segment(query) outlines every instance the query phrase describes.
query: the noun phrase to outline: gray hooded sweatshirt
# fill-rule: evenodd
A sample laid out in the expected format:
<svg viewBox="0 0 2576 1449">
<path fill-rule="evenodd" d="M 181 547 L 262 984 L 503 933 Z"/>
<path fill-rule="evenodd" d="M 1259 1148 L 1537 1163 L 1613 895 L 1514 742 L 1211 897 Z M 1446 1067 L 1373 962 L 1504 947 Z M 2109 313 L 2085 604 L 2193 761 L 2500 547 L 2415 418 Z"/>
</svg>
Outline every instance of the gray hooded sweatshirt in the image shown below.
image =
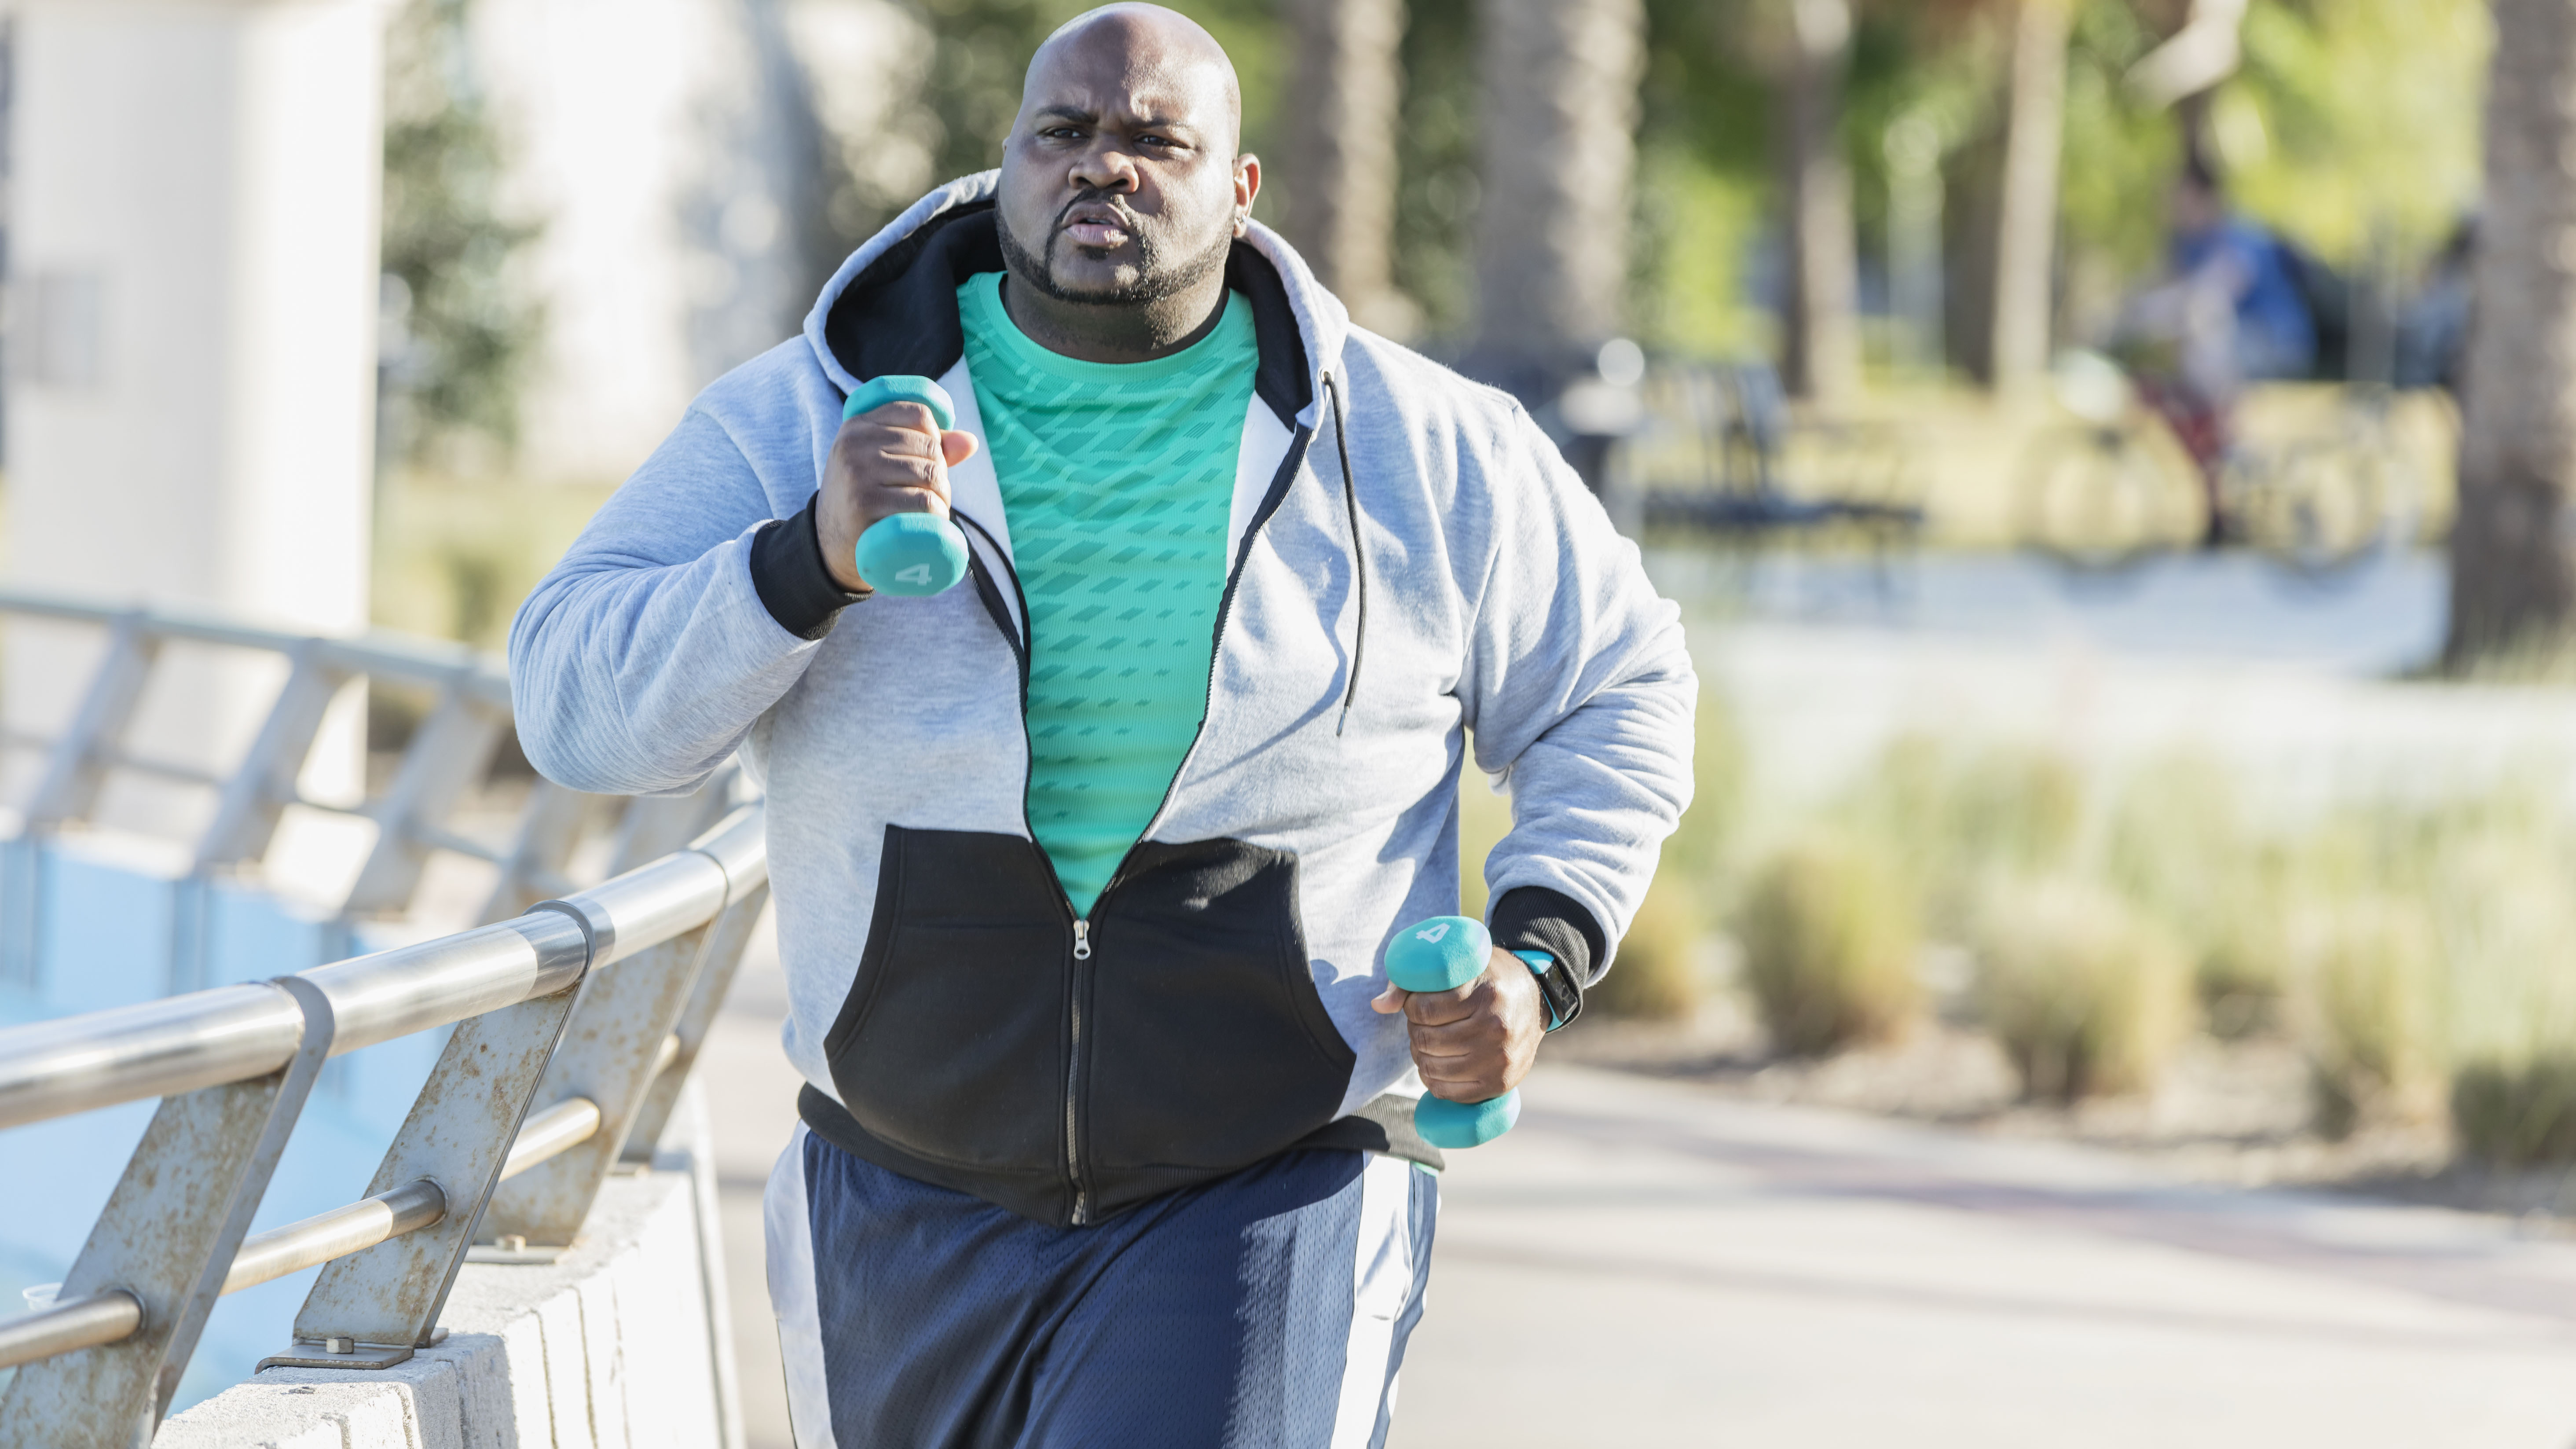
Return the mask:
<svg viewBox="0 0 2576 1449">
<path fill-rule="evenodd" d="M 739 751 L 765 789 L 778 938 L 792 1004 L 784 1048 L 807 1082 L 799 1108 L 817 1133 L 872 1162 L 1051 1223 L 1087 1223 L 1298 1146 L 1353 1146 L 1431 1158 L 1408 1128 L 1414 1076 L 1402 1017 L 1374 1013 L 1384 946 L 1399 927 L 1459 908 L 1458 793 L 1471 737 L 1476 767 L 1508 782 L 1515 824 L 1485 864 L 1497 943 L 1549 951 L 1586 982 L 1606 968 L 1689 796 L 1696 683 L 1677 616 L 1589 493 L 1515 401 L 1358 327 L 1278 236 L 1257 224 L 1232 250 L 1227 278 L 1253 309 L 1260 359 L 1243 429 L 1205 719 L 1157 814 L 1084 921 L 1077 920 L 1027 822 L 1026 617 L 989 447 L 950 473 L 954 514 L 970 543 L 970 577 L 941 596 L 849 601 L 823 571 L 810 510 L 848 391 L 879 374 L 935 376 L 982 438 L 953 291 L 968 275 L 1002 269 L 988 172 L 934 191 L 848 258 L 792 339 L 711 384 L 523 605 L 509 643 L 518 726 L 528 757 L 552 781 L 597 793 L 686 791 Z"/>
</svg>

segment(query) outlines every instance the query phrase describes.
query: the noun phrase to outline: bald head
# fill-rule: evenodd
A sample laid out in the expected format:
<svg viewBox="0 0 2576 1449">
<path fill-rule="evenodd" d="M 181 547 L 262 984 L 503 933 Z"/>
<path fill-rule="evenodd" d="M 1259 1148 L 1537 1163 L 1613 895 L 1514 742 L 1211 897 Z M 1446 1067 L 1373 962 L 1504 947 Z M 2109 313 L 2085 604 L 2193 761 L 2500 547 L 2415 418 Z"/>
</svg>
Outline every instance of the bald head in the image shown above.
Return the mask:
<svg viewBox="0 0 2576 1449">
<path fill-rule="evenodd" d="M 1061 25 L 1033 54 L 1024 85 L 1021 119 L 1025 122 L 1030 96 L 1053 84 L 1052 68 L 1060 64 L 1087 67 L 1109 63 L 1198 96 L 1212 117 L 1223 117 L 1226 153 L 1230 156 L 1239 144 L 1242 108 L 1239 82 L 1230 58 L 1212 35 L 1191 18 L 1163 6 L 1146 3 L 1119 3 L 1093 9 Z"/>
<path fill-rule="evenodd" d="M 1045 345 L 1101 361 L 1155 355 L 1190 339 L 1213 319 L 1223 295 L 1222 270 L 1233 239 L 1245 232 L 1260 179 L 1258 158 L 1240 154 L 1241 98 L 1235 71 L 1221 46 L 1198 23 L 1159 5 L 1126 2 L 1086 12 L 1057 30 L 1034 54 L 1002 165 L 997 199 L 1002 249 L 1011 274 L 1003 296 L 1014 317 Z"/>
</svg>

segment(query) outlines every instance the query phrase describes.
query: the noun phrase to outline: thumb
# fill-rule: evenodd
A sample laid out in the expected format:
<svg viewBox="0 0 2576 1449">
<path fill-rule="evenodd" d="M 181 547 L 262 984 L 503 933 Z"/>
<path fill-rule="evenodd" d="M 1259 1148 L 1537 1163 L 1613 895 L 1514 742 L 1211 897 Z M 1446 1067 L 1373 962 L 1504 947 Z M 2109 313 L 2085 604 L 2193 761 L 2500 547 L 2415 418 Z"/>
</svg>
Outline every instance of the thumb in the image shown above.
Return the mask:
<svg viewBox="0 0 2576 1449">
<path fill-rule="evenodd" d="M 941 433 L 940 438 L 942 452 L 947 466 L 952 468 L 960 465 L 975 454 L 979 445 L 975 435 L 963 431 L 949 430 Z"/>
<path fill-rule="evenodd" d="M 1397 1014 L 1403 1012 L 1411 993 L 1390 983 L 1370 1004 L 1372 1009 L 1379 1014 Z"/>
</svg>

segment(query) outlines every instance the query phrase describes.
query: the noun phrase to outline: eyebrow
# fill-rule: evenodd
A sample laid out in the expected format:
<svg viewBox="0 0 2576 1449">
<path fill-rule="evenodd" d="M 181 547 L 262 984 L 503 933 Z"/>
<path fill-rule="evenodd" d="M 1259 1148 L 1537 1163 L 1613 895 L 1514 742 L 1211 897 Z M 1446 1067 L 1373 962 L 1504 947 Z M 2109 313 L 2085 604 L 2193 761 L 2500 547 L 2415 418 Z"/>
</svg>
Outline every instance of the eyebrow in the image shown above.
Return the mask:
<svg viewBox="0 0 2576 1449">
<path fill-rule="evenodd" d="M 1087 125 L 1100 125 L 1100 116 L 1096 111 L 1066 103 L 1054 103 L 1039 107 L 1035 117 L 1040 120 L 1052 119 L 1072 121 Z M 1144 116 L 1135 121 L 1137 128 L 1196 135 L 1202 128 L 1174 117 Z"/>
</svg>

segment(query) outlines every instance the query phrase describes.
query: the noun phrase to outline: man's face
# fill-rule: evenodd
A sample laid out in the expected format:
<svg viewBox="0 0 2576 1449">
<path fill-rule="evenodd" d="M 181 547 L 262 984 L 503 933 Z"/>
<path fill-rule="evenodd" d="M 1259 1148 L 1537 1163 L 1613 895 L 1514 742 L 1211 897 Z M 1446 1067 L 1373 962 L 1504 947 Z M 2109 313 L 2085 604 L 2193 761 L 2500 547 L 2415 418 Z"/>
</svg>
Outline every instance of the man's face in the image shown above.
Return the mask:
<svg viewBox="0 0 2576 1449">
<path fill-rule="evenodd" d="M 1061 302 L 1135 306 L 1173 296 L 1222 267 L 1231 240 L 1240 233 L 1258 184 L 1258 161 L 1236 155 L 1238 123 L 1225 70 L 1160 39 L 1150 27 L 1110 17 L 1051 43 L 1033 65 L 1001 169 L 998 200 L 1002 247 L 1014 278 Z"/>
</svg>

